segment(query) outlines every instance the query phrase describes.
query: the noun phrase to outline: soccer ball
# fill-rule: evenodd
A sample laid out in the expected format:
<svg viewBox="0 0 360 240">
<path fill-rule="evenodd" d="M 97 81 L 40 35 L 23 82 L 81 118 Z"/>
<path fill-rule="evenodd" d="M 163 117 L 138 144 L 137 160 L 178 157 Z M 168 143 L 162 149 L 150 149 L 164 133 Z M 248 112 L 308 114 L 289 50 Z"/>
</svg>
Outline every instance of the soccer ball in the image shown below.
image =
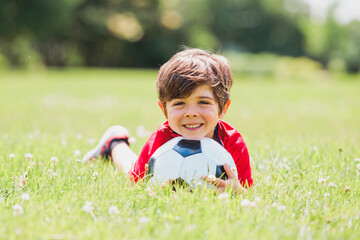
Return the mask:
<svg viewBox="0 0 360 240">
<path fill-rule="evenodd" d="M 181 137 L 177 137 L 162 145 L 161 147 L 156 150 L 149 160 L 147 174 L 151 183 L 164 183 L 170 180 L 180 183 L 186 182 L 192 188 L 204 183 L 200 176 L 214 176 L 223 179 L 228 179 L 224 169 L 224 164 L 227 163 L 235 174 L 237 176 L 236 166 L 232 157 L 229 152 L 213 139 L 207 138 L 203 138 L 200 140 L 188 139 Z"/>
</svg>

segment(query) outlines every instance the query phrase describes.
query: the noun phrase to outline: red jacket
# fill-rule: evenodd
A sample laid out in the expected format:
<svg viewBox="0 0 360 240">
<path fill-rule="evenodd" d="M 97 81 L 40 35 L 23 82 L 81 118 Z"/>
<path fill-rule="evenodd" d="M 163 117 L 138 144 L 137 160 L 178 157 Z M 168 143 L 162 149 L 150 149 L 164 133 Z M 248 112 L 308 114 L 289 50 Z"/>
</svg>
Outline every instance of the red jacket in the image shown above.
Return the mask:
<svg viewBox="0 0 360 240">
<path fill-rule="evenodd" d="M 215 129 L 215 134 L 217 134 L 220 140 L 223 147 L 230 153 L 233 158 L 236 165 L 238 174 L 238 178 L 243 187 L 251 186 L 253 182 L 248 151 L 245 143 L 239 132 L 229 124 L 221 120 L 219 120 L 217 125 Z M 173 138 L 180 136 L 171 129 L 167 121 L 163 124 L 154 132 L 152 134 L 144 146 L 138 159 L 135 163 L 133 169 L 129 173 L 132 180 L 137 181 L 143 178 L 145 174 L 145 166 L 148 162 L 153 153 L 162 145 Z"/>
</svg>

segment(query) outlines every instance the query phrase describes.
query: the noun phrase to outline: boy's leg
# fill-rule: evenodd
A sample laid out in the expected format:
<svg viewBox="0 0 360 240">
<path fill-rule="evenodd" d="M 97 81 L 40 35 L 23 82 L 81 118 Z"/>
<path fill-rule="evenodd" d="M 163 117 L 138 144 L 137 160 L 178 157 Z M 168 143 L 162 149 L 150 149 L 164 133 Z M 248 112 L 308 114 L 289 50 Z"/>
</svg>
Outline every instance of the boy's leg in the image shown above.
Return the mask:
<svg viewBox="0 0 360 240">
<path fill-rule="evenodd" d="M 129 139 L 129 134 L 126 128 L 118 125 L 109 128 L 105 132 L 100 139 L 98 145 L 83 156 L 83 162 L 84 164 L 93 159 L 100 157 L 104 159 L 111 159 L 114 163 L 116 165 L 117 169 L 127 173 L 131 168 L 137 158 L 136 154 L 129 148 L 128 137 Z"/>
<path fill-rule="evenodd" d="M 131 170 L 134 164 L 138 157 L 130 148 L 128 144 L 125 142 L 120 142 L 120 143 L 113 147 L 112 151 L 111 152 L 111 158 L 113 162 L 116 166 L 118 170 L 127 173 Z"/>
</svg>

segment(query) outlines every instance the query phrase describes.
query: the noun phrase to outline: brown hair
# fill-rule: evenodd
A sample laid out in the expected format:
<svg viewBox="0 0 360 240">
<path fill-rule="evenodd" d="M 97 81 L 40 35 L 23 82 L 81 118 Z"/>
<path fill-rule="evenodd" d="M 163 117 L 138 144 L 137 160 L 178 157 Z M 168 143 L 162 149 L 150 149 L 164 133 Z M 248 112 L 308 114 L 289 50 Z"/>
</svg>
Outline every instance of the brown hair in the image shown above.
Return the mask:
<svg viewBox="0 0 360 240">
<path fill-rule="evenodd" d="M 174 55 L 169 61 L 162 65 L 158 73 L 157 82 L 157 90 L 159 99 L 166 113 L 166 102 L 178 98 L 185 98 L 191 95 L 194 90 L 199 86 L 204 84 L 210 86 L 212 89 L 216 100 L 219 106 L 219 114 L 221 113 L 223 108 L 230 97 L 230 90 L 233 80 L 228 60 L 223 56 L 215 54 L 199 49 L 186 49 Z"/>
</svg>

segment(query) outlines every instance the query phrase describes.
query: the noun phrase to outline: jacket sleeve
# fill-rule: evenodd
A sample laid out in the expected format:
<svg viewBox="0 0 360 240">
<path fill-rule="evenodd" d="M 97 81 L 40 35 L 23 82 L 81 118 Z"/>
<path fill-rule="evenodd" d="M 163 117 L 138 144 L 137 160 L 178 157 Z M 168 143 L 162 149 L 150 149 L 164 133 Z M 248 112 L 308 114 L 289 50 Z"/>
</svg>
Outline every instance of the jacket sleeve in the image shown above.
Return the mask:
<svg viewBox="0 0 360 240">
<path fill-rule="evenodd" d="M 164 134 L 158 131 L 155 131 L 150 137 L 145 144 L 139 156 L 139 157 L 135 163 L 133 168 L 129 173 L 131 181 L 132 180 L 136 182 L 143 178 L 145 175 L 145 166 L 148 162 L 153 153 L 162 145 L 169 140 Z"/>
<path fill-rule="evenodd" d="M 236 166 L 238 174 L 238 179 L 240 183 L 243 187 L 249 187 L 253 185 L 253 180 L 251 171 L 250 160 L 247 147 L 243 139 L 238 131 L 234 130 L 234 131 L 224 143 L 224 146 L 226 149 L 232 156 Z"/>
</svg>

